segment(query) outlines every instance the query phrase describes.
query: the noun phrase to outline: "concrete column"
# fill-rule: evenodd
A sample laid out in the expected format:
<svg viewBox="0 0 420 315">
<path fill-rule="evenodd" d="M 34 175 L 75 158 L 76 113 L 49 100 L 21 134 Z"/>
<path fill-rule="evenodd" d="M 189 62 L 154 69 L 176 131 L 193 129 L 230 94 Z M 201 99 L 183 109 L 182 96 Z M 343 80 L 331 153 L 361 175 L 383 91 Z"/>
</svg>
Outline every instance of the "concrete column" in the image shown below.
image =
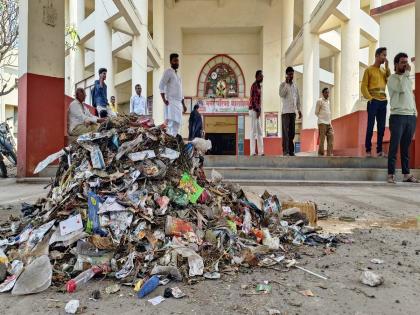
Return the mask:
<svg viewBox="0 0 420 315">
<path fill-rule="evenodd" d="M 360 26 L 359 17 L 360 5 L 358 1 L 350 1 L 350 18 L 348 22 L 342 24 L 341 29 L 341 83 L 342 81 L 340 97 L 341 107 L 340 111 L 341 115 L 345 115 L 351 113 L 354 106 L 358 100 L 360 95 L 359 72 L 359 64 L 358 59 L 354 56 L 359 56 L 360 40 Z"/>
<path fill-rule="evenodd" d="M 294 23 L 294 0 L 282 0 L 282 27 L 281 31 L 282 35 L 281 52 L 281 75 L 285 74 L 285 70 L 288 65 L 285 64 L 285 58 L 286 52 L 290 45 L 293 41 Z"/>
<path fill-rule="evenodd" d="M 375 56 L 376 50 L 379 46 L 379 42 L 377 41 L 373 42 L 372 41 L 369 45 L 369 65 L 371 65 L 373 64 L 375 60 Z"/>
<path fill-rule="evenodd" d="M 316 101 L 320 95 L 319 86 L 319 35 L 311 33 L 309 25 L 310 16 L 317 3 L 316 1 L 304 1 L 304 29 L 303 33 L 304 47 L 303 55 L 304 53 L 303 92 L 302 90 L 303 98 L 303 104 L 302 112 L 303 118 L 302 123 L 303 129 L 308 129 L 317 128 L 317 119 L 314 112 Z"/>
<path fill-rule="evenodd" d="M 33 171 L 38 163 L 50 154 L 59 151 L 64 145 L 65 118 L 64 101 L 64 55 L 65 49 L 63 32 L 64 28 L 64 0 L 52 0 L 48 2 L 28 0 L 19 0 L 19 86 L 18 90 L 19 98 L 18 161 L 18 177 L 33 176 Z M 49 8 L 45 8 L 47 2 Z"/>
<path fill-rule="evenodd" d="M 69 63 L 70 70 L 65 72 L 68 73 L 70 77 L 69 86 L 65 93 L 70 96 L 74 96 L 75 88 L 75 84 L 79 82 L 84 79 L 84 49 L 83 45 L 78 45 L 75 50 L 71 50 L 69 53 L 70 62 Z M 77 31 L 79 27 L 84 18 L 85 10 L 85 0 L 69 0 L 69 25 L 74 26 Z"/>
<path fill-rule="evenodd" d="M 340 52 L 336 54 L 335 54 L 333 62 L 334 80 L 334 91 L 333 112 L 333 118 L 337 118 L 340 117 L 340 101 L 341 79 L 341 54 Z"/>
<path fill-rule="evenodd" d="M 420 113 L 420 32 L 415 32 L 415 53 L 416 57 L 415 64 L 415 73 L 416 71 L 415 80 L 415 88 L 417 111 Z M 420 168 L 420 128 L 418 127 L 416 129 L 415 137 L 414 150 L 414 154 L 413 163 L 415 168 Z M 416 30 L 420 29 L 420 0 L 415 0 L 415 28 Z M 417 115 L 417 125 L 420 126 L 420 115 Z"/>
<path fill-rule="evenodd" d="M 164 120 L 164 105 L 160 95 L 159 84 L 164 72 L 164 13 L 165 7 L 164 0 L 153 0 L 153 42 L 161 57 L 159 61 L 159 65 L 153 70 L 153 118 L 156 124 L 161 124 Z"/>
<path fill-rule="evenodd" d="M 140 16 L 142 25 L 141 34 L 133 37 L 132 46 L 132 94 L 136 93 L 135 92 L 135 84 L 141 84 L 142 88 L 142 95 L 147 97 L 147 55 L 148 33 L 148 0 L 132 0 Z"/>
<path fill-rule="evenodd" d="M 102 0 L 95 0 L 95 35 L 94 39 L 95 47 L 95 78 L 98 78 L 98 70 L 103 67 L 107 69 L 107 77 L 106 81 L 108 98 L 112 95 L 115 95 L 114 76 L 112 50 L 112 30 L 111 25 L 107 24 L 104 20 L 108 13 L 107 12 Z"/>
<path fill-rule="evenodd" d="M 84 70 L 84 60 L 85 56 L 84 45 L 80 44 L 75 52 L 75 61 L 74 65 L 75 69 L 74 72 L 74 76 L 75 84 L 85 79 Z M 74 9 L 76 16 L 76 30 L 78 30 L 81 24 L 85 18 L 85 0 L 73 0 L 73 2 L 76 1 L 75 9 Z"/>
</svg>

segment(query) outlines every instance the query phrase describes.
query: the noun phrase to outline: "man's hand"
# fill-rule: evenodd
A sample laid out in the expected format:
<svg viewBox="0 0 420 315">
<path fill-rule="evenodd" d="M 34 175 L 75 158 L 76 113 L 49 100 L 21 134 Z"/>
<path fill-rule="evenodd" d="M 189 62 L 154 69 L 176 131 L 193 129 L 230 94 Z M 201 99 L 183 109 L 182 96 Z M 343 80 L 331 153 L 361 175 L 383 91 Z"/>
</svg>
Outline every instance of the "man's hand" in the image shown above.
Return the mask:
<svg viewBox="0 0 420 315">
<path fill-rule="evenodd" d="M 299 119 L 302 119 L 302 115 L 301 111 L 298 111 L 298 115 Z"/>
<path fill-rule="evenodd" d="M 261 112 L 257 111 L 259 112 L 256 112 L 257 119 L 259 119 L 261 115 Z"/>
<path fill-rule="evenodd" d="M 187 112 L 187 108 L 185 104 L 181 104 L 183 105 L 183 114 L 185 114 Z"/>
<path fill-rule="evenodd" d="M 406 71 L 411 72 L 411 66 L 408 62 L 407 64 Z"/>
<path fill-rule="evenodd" d="M 388 68 L 389 66 L 389 62 L 387 58 L 385 58 L 385 68 Z"/>
<path fill-rule="evenodd" d="M 168 100 L 166 99 L 163 100 L 163 101 L 166 106 L 170 105 L 169 104 Z"/>
</svg>

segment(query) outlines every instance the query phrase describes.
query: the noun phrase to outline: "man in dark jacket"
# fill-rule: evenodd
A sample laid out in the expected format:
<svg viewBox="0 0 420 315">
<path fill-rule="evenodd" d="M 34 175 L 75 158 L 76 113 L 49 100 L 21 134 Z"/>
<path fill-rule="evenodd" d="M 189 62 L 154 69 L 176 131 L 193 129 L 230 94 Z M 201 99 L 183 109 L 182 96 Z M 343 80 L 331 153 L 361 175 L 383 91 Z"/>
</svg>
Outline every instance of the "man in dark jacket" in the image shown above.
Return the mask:
<svg viewBox="0 0 420 315">
<path fill-rule="evenodd" d="M 199 106 L 197 103 L 190 115 L 189 122 L 189 135 L 188 139 L 191 141 L 195 138 L 200 138 L 202 137 L 203 125 L 202 118 L 199 112 L 198 113 Z"/>
</svg>

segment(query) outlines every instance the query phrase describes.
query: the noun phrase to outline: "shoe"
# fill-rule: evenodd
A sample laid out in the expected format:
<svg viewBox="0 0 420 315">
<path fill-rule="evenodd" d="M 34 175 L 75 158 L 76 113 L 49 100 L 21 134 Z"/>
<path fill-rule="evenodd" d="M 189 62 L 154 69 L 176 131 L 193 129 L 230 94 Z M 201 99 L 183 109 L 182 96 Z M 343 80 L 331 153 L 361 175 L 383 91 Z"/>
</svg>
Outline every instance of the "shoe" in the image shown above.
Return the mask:
<svg viewBox="0 0 420 315">
<path fill-rule="evenodd" d="M 290 156 L 288 153 L 286 153 L 284 154 L 282 155 L 286 157 Z"/>
<path fill-rule="evenodd" d="M 377 155 L 377 157 L 380 157 L 387 158 L 387 157 L 386 153 L 382 151 L 383 152 L 379 152 Z"/>
<path fill-rule="evenodd" d="M 367 154 L 364 156 L 368 157 L 372 157 L 372 153 L 370 151 L 365 153 Z"/>
<path fill-rule="evenodd" d="M 396 184 L 397 182 L 396 183 L 396 179 L 395 175 L 388 175 L 387 182 L 391 184 Z"/>
<path fill-rule="evenodd" d="M 292 156 L 295 156 L 295 153 L 291 153 L 288 155 Z"/>
</svg>

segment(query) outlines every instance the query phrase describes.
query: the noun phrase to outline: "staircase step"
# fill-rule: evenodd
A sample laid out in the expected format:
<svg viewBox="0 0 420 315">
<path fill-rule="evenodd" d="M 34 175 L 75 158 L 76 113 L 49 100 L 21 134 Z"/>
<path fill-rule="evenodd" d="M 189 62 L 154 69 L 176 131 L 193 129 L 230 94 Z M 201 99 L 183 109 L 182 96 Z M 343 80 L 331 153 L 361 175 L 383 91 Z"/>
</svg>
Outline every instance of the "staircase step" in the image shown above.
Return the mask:
<svg viewBox="0 0 420 315">
<path fill-rule="evenodd" d="M 385 182 L 387 178 L 387 172 L 385 168 L 381 169 L 371 168 L 362 168 L 358 169 L 352 168 L 279 168 L 253 167 L 244 168 L 240 167 L 222 167 L 210 168 L 204 168 L 209 177 L 213 168 L 223 175 L 225 180 L 237 182 L 241 181 L 246 182 L 250 182 L 255 181 L 259 182 L 278 181 L 315 181 L 319 182 L 332 181 L 347 181 L 354 182 L 362 181 L 375 182 Z M 420 170 L 414 170 L 413 173 L 416 177 L 420 175 Z"/>
<path fill-rule="evenodd" d="M 261 167 L 288 168 L 369 168 L 386 169 L 387 165 L 387 159 L 383 158 L 342 157 L 336 157 L 300 156 L 291 157 L 275 156 L 258 156 L 254 157 L 244 156 L 214 156 L 210 155 L 205 157 L 205 167 L 235 167 Z"/>
</svg>

